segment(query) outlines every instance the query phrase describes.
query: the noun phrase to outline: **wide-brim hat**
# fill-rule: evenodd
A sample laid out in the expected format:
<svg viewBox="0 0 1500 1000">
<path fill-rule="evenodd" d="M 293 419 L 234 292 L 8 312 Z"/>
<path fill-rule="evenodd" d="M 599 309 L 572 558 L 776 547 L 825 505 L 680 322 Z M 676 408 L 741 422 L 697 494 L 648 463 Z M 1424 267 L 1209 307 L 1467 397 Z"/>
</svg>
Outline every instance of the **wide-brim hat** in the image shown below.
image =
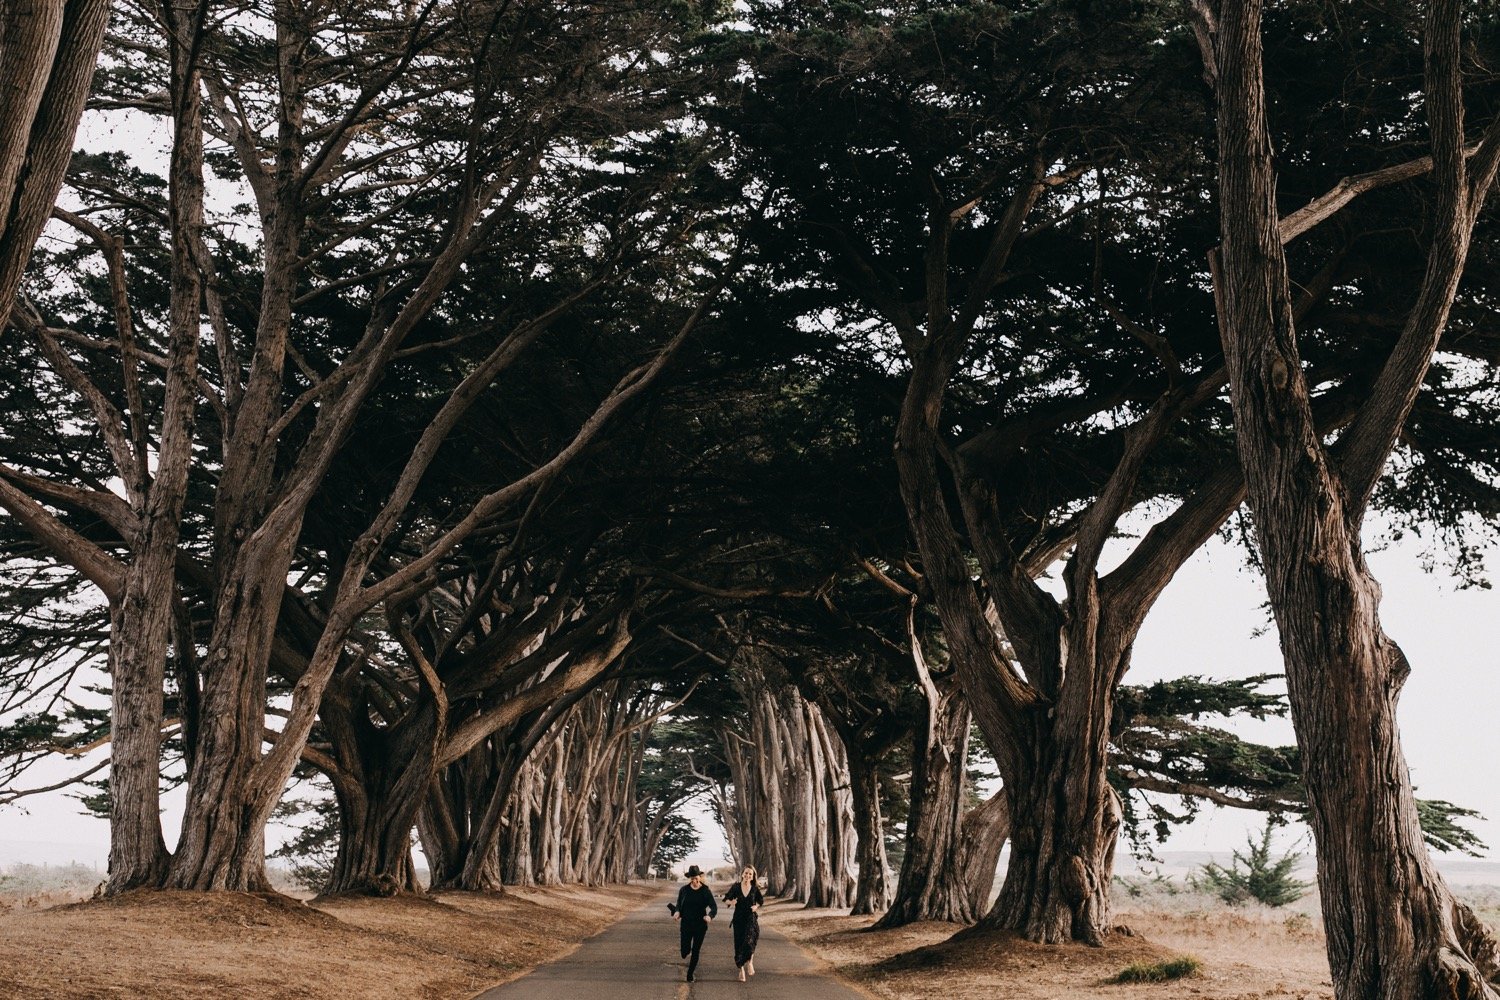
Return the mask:
<svg viewBox="0 0 1500 1000">
<path fill-rule="evenodd" d="M 685 877 L 690 879 L 694 877 L 701 877 L 703 873 L 697 865 L 690 865 L 685 873 Z"/>
</svg>

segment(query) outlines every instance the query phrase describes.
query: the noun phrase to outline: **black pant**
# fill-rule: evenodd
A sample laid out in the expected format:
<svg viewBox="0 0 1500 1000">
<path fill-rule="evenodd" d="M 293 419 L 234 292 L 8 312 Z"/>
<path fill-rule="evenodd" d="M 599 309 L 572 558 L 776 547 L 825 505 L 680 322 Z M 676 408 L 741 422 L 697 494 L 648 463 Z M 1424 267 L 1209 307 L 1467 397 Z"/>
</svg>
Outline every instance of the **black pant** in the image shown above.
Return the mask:
<svg viewBox="0 0 1500 1000">
<path fill-rule="evenodd" d="M 681 938 L 681 954 L 684 959 L 690 957 L 686 975 L 692 976 L 698 963 L 701 949 L 708 929 L 708 922 L 701 918 L 683 918 L 679 921 Z"/>
</svg>

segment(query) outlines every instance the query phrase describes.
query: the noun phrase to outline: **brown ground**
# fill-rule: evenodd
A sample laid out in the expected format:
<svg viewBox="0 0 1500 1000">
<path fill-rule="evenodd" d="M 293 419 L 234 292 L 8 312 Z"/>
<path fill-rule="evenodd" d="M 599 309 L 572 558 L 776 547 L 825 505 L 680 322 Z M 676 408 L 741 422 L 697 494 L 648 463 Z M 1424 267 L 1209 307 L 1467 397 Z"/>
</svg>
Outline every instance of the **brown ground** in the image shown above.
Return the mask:
<svg viewBox="0 0 1500 1000">
<path fill-rule="evenodd" d="M 22 904 L 0 914 L 0 997 L 32 1000 L 161 997 L 185 1000 L 237 1000 L 367 998 L 466 998 L 571 950 L 578 943 L 661 890 L 655 886 L 512 890 L 499 897 L 457 893 L 421 898 L 319 900 L 311 906 L 285 896 L 154 892 L 42 909 Z"/>
<path fill-rule="evenodd" d="M 0 894 L 0 997 L 45 1000 L 156 997 L 208 1000 L 436 998 L 462 1000 L 562 954 L 661 890 L 658 885 L 602 888 L 513 889 L 498 897 L 472 894 L 321 900 L 309 905 L 288 897 L 224 894 L 142 893 L 105 901 L 68 904 L 66 891 Z M 1175 893 L 1117 901 L 1117 917 L 1134 935 L 1114 935 L 1107 947 L 1039 946 L 1002 935 L 975 936 L 952 943 L 953 924 L 919 924 L 893 931 L 865 932 L 872 918 L 852 918 L 779 901 L 767 906 L 763 918 L 827 962 L 832 971 L 873 997 L 906 1000 L 1054 1000 L 1077 997 L 1116 1000 L 1323 1000 L 1332 996 L 1313 897 L 1285 909 L 1227 907 L 1204 895 Z M 1131 963 L 1159 961 L 1185 955 L 1203 963 L 1199 974 L 1172 983 L 1117 985 L 1105 982 Z M 1492 927 L 1500 925 L 1500 892 L 1488 887 L 1469 899 Z"/>
<path fill-rule="evenodd" d="M 837 911 L 805 909 L 778 901 L 765 908 L 765 920 L 823 959 L 839 976 L 874 997 L 907 1000 L 1052 1000 L 1084 998 L 1175 1000 L 1324 1000 L 1333 996 L 1315 895 L 1280 910 L 1255 904 L 1230 908 L 1208 895 L 1174 891 L 1116 900 L 1116 921 L 1132 933 L 1111 935 L 1106 947 L 1036 945 L 1009 935 L 990 933 L 950 942 L 957 928 L 952 924 L 922 923 L 890 931 L 866 931 L 875 918 L 840 916 Z M 1131 964 L 1166 961 L 1190 955 L 1202 964 L 1197 974 L 1173 982 L 1121 984 L 1107 982 Z M 1500 893 L 1492 887 L 1465 887 L 1460 893 L 1495 930 L 1500 931 Z"/>
<path fill-rule="evenodd" d="M 926 922 L 891 931 L 864 931 L 873 920 L 832 915 L 832 911 L 810 911 L 775 903 L 766 909 L 766 920 L 824 959 L 844 978 L 876 997 L 906 1000 L 1032 1000 L 1099 997 L 1114 1000 L 1149 996 L 1151 1000 L 1222 1000 L 1332 998 L 1322 935 L 1306 918 L 1218 911 L 1210 913 L 1125 912 L 1118 914 L 1135 935 L 1112 935 L 1106 947 L 1036 945 L 1005 934 L 985 934 L 950 943 L 955 926 Z M 1153 963 L 1185 955 L 1201 960 L 1201 972 L 1176 982 L 1121 985 L 1106 981 L 1137 961 Z"/>
</svg>

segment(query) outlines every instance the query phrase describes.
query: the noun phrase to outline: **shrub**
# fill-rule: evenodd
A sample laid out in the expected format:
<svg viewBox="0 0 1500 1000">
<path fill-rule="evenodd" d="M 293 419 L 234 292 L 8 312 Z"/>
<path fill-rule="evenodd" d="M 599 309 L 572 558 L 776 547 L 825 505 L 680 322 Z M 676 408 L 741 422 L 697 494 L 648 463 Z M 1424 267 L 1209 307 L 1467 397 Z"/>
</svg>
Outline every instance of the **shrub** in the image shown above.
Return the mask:
<svg viewBox="0 0 1500 1000">
<path fill-rule="evenodd" d="M 1274 862 L 1270 855 L 1270 841 L 1274 822 L 1268 821 L 1257 843 L 1253 836 L 1247 838 L 1248 853 L 1234 852 L 1231 864 L 1227 869 L 1211 862 L 1203 866 L 1199 878 L 1194 881 L 1195 886 L 1211 891 L 1230 904 L 1238 904 L 1252 898 L 1272 907 L 1282 906 L 1304 896 L 1311 884 L 1293 878 L 1292 871 L 1301 854 L 1289 853 Z"/>
<path fill-rule="evenodd" d="M 1196 974 L 1201 969 L 1201 961 L 1190 956 L 1182 956 L 1166 961 L 1153 963 L 1138 962 L 1128 966 L 1108 982 L 1118 984 L 1167 982 Z"/>
</svg>

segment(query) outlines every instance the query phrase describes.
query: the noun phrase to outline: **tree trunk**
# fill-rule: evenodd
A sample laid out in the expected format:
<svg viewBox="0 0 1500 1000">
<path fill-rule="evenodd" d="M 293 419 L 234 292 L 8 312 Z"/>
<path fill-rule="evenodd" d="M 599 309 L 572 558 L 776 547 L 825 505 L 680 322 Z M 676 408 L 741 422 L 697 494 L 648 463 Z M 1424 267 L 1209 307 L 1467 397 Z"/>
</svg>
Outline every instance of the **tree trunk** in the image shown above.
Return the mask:
<svg viewBox="0 0 1500 1000">
<path fill-rule="evenodd" d="M 1277 230 L 1275 180 L 1265 113 L 1259 0 L 1223 5 L 1216 46 L 1222 255 L 1217 288 L 1239 453 L 1285 662 L 1291 712 L 1303 763 L 1331 972 L 1338 1000 L 1494 999 L 1500 970 L 1495 940 L 1468 908 L 1454 898 L 1427 856 L 1399 736 L 1396 704 L 1410 665 L 1378 621 L 1380 590 L 1363 559 L 1360 529 L 1365 505 L 1423 378 L 1446 320 L 1484 188 L 1471 190 L 1465 171 L 1460 55 L 1461 5 L 1451 0 L 1430 3 L 1425 31 L 1427 108 L 1438 192 L 1436 233 L 1418 300 L 1373 392 L 1340 440 L 1336 464 L 1312 419 L 1310 394 L 1298 352 L 1286 261 Z"/>
<path fill-rule="evenodd" d="M 355 893 L 382 896 L 419 891 L 410 849 L 411 834 L 420 797 L 415 802 L 383 789 L 384 794 L 372 794 L 373 789 L 360 786 L 344 789 L 335 783 L 339 820 L 339 845 L 330 881 L 323 891 L 326 895 Z"/>
<path fill-rule="evenodd" d="M 880 805 L 878 777 L 872 762 L 852 753 L 848 758 L 857 842 L 857 878 L 852 904 L 851 915 L 883 913 L 889 900 L 888 869 Z"/>
<path fill-rule="evenodd" d="M 170 168 L 170 202 L 172 245 L 169 350 L 155 473 L 149 474 L 144 414 L 133 357 L 122 357 L 135 468 L 120 470 L 131 497 L 142 497 L 121 599 L 111 610 L 110 670 L 112 679 L 110 788 L 111 804 L 110 893 L 163 884 L 170 860 L 161 834 L 159 780 L 165 658 L 174 634 L 176 589 L 175 565 L 192 456 L 200 317 L 201 279 L 191 248 L 201 237 L 203 202 L 201 107 L 198 75 L 185 53 L 197 28 L 186 18 L 174 14 L 176 31 L 171 48 L 174 138 Z M 175 632 L 176 660 L 182 672 L 184 744 L 196 738 L 195 677 L 186 666 L 196 659 L 190 624 Z M 123 348 L 131 342 L 133 329 L 118 239 L 109 248 L 117 324 Z M 196 747 L 188 747 L 190 767 Z"/>
<path fill-rule="evenodd" d="M 968 812 L 962 820 L 958 871 L 967 888 L 967 911 L 977 915 L 985 912 L 990 905 L 1001 852 L 1010 834 L 1010 825 L 1007 798 L 1003 789 L 993 794 L 991 798 Z"/>
<path fill-rule="evenodd" d="M 251 780 L 252 771 L 261 758 L 269 653 L 289 559 L 284 545 L 267 554 L 255 547 L 241 545 L 226 568 L 215 612 L 215 626 L 204 665 L 199 740 L 188 776 L 188 793 L 181 834 L 168 877 L 169 887 L 196 890 L 264 891 L 269 888 L 264 869 L 264 825 L 261 805 Z"/>
<path fill-rule="evenodd" d="M 325 725 L 333 741 L 338 773 L 332 777 L 339 810 L 340 838 L 333 872 L 324 893 L 361 893 L 386 896 L 403 891 L 419 891 L 411 855 L 411 833 L 433 780 L 437 714 L 430 705 L 418 710 L 395 727 L 378 731 L 365 719 L 348 712 L 361 702 L 325 697 Z"/>
<path fill-rule="evenodd" d="M 1118 799 L 1105 777 L 1106 759 L 1104 741 L 1066 740 L 1038 741 L 1044 755 L 1040 771 L 1029 781 L 1007 784 L 1011 853 L 1002 889 L 993 907 L 977 926 L 1016 930 L 1030 940 L 1051 944 L 1074 940 L 1100 945 L 1110 914 L 1109 892 L 1115 846 L 1121 815 Z"/>
<path fill-rule="evenodd" d="M 26 264 L 55 203 L 70 160 L 76 130 L 88 95 L 111 9 L 106 0 L 9 0 L 0 9 L 0 97 L 0 334 L 4 331 Z"/>
<path fill-rule="evenodd" d="M 111 606 L 111 639 L 109 647 L 111 682 L 110 841 L 108 893 L 161 884 L 169 859 L 162 832 L 160 814 L 160 753 L 163 713 L 164 648 L 152 649 L 148 640 L 154 636 L 145 619 L 149 595 L 162 596 L 162 581 L 154 581 L 155 590 L 143 586 L 142 568 L 138 561 L 129 567 L 123 606 Z M 165 597 L 171 599 L 169 577 Z"/>
<path fill-rule="evenodd" d="M 931 723 L 918 728 L 915 740 L 905 851 L 895 896 L 876 928 L 892 928 L 916 921 L 935 920 L 974 923 L 984 910 L 972 906 L 966 887 L 969 880 L 961 850 L 961 828 L 971 716 L 966 703 L 953 691 L 949 691 L 929 717 Z"/>
<path fill-rule="evenodd" d="M 807 900 L 808 907 L 843 908 L 851 906 L 854 884 L 851 869 L 855 855 L 852 802 L 849 790 L 850 779 L 841 745 L 830 737 L 828 724 L 815 704 L 805 701 L 795 688 L 787 687 L 787 698 L 801 703 L 807 745 L 811 751 L 811 767 L 805 776 L 809 786 L 811 807 L 809 831 L 811 837 L 813 866 Z"/>
</svg>

